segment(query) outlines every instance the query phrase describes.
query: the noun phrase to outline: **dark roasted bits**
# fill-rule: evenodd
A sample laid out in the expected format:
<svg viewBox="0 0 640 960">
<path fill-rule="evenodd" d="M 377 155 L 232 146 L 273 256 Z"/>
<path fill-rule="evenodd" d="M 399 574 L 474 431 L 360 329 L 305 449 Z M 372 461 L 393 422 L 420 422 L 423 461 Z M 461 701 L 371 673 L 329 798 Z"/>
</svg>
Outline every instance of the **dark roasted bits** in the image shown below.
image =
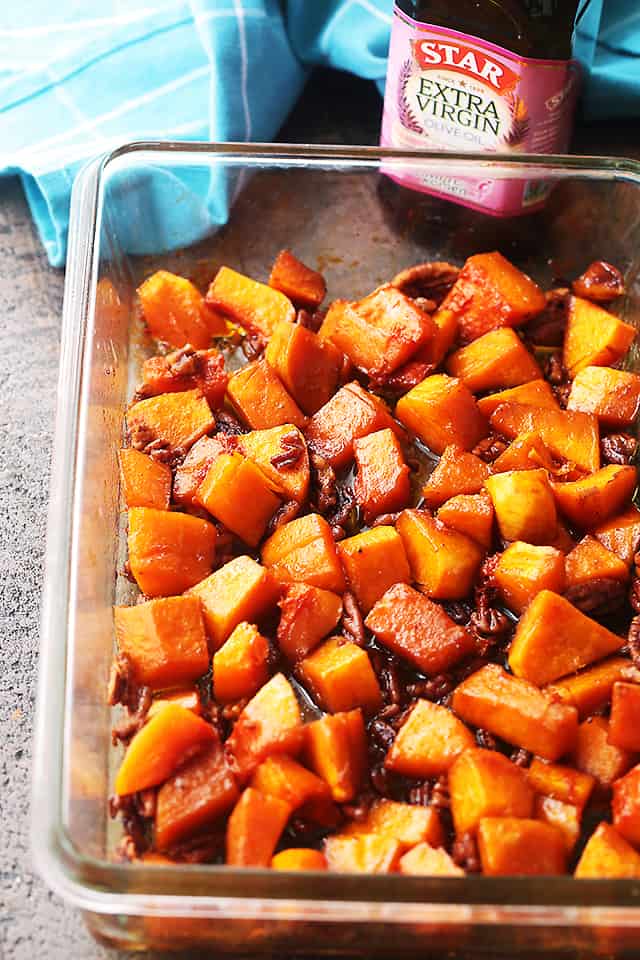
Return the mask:
<svg viewBox="0 0 640 960">
<path fill-rule="evenodd" d="M 616 465 L 629 465 L 634 461 L 637 453 L 638 443 L 637 439 L 629 434 L 623 433 L 618 433 L 602 437 L 600 443 L 601 457 L 604 463 Z"/>
</svg>

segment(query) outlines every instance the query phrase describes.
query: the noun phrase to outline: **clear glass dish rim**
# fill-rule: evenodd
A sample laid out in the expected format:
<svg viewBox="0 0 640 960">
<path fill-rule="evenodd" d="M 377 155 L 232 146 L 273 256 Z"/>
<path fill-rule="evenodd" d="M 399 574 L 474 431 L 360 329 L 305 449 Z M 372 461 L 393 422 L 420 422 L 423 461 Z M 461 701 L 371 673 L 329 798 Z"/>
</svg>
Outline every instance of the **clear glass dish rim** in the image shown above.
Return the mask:
<svg viewBox="0 0 640 960">
<path fill-rule="evenodd" d="M 309 165 L 338 167 L 377 166 L 381 160 L 419 162 L 428 166 L 440 166 L 444 154 L 427 151 L 402 151 L 363 146 L 134 141 L 90 162 L 78 176 L 73 187 L 64 301 L 42 613 L 31 810 L 31 851 L 36 868 L 48 885 L 77 907 L 96 913 L 167 917 L 226 917 L 318 921 L 470 924 L 640 926 L 640 883 L 627 880 L 583 880 L 577 883 L 571 877 L 517 878 L 415 878 L 395 876 L 342 876 L 334 874 L 289 874 L 211 866 L 159 866 L 116 864 L 83 856 L 71 843 L 62 823 L 63 751 L 66 736 L 65 695 L 76 484 L 77 480 L 78 426 L 88 369 L 88 321 L 94 308 L 104 180 L 121 158 L 141 158 L 146 153 L 178 162 L 200 161 L 209 154 L 253 166 Z M 528 166 L 544 177 L 626 181 L 640 187 L 640 162 L 625 158 L 491 154 L 446 153 L 447 168 L 468 173 L 493 167 L 511 177 Z"/>
</svg>

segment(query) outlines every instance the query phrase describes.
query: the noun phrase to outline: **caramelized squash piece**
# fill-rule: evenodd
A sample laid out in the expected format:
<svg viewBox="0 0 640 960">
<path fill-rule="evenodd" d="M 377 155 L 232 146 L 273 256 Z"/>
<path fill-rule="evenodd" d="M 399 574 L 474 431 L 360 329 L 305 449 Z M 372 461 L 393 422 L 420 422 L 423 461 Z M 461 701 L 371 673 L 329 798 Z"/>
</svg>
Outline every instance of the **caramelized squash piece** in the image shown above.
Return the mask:
<svg viewBox="0 0 640 960">
<path fill-rule="evenodd" d="M 229 703 L 253 696 L 267 681 L 269 676 L 268 662 L 269 654 L 269 643 L 260 633 L 255 625 L 242 621 L 213 656 L 213 692 L 216 700 L 222 704 Z"/>
<path fill-rule="evenodd" d="M 172 476 L 170 467 L 166 464 L 158 462 L 133 448 L 121 449 L 119 456 L 123 499 L 127 507 L 150 507 L 155 509 L 164 510 L 168 509 L 171 492 Z"/>
<path fill-rule="evenodd" d="M 637 484 L 637 473 L 635 467 L 627 466 L 608 465 L 582 479 L 571 482 L 553 483 L 553 492 L 559 508 L 569 521 L 577 526 L 590 529 L 600 525 L 618 513 L 629 500 Z"/>
<path fill-rule="evenodd" d="M 563 836 L 567 854 L 570 855 L 579 839 L 581 827 L 581 812 L 576 806 L 545 795 L 537 795 L 535 801 L 535 818 L 557 829 Z"/>
<path fill-rule="evenodd" d="M 601 715 L 587 718 L 580 726 L 575 749 L 572 755 L 572 761 L 578 769 L 594 777 L 602 789 L 609 790 L 615 781 L 622 777 L 633 765 L 636 754 L 611 744 L 609 740 L 609 721 Z"/>
<path fill-rule="evenodd" d="M 452 529 L 447 528 L 443 523 L 418 510 L 405 510 L 398 519 L 396 528 L 402 539 L 411 570 L 412 577 L 428 596 L 438 599 L 459 599 L 465 597 L 471 589 L 484 555 L 479 545 L 468 537 Z"/>
<path fill-rule="evenodd" d="M 406 584 L 399 583 L 392 586 L 377 602 L 368 615 L 365 622 L 367 628 L 373 632 L 377 641 L 394 653 L 408 660 L 422 672 L 431 676 L 446 672 L 451 666 L 475 650 L 475 642 L 470 632 L 449 617 L 441 605 L 437 604 Z"/>
<path fill-rule="evenodd" d="M 636 847 L 640 846 L 640 765 L 636 765 L 627 773 L 613 783 L 613 797 L 612 801 L 613 825 L 622 836 Z"/>
<path fill-rule="evenodd" d="M 640 410 L 640 376 L 634 373 L 600 366 L 585 366 L 577 373 L 571 387 L 568 403 L 568 409 L 593 414 L 599 418 L 600 423 L 612 428 L 625 428 L 633 424 Z"/>
<path fill-rule="evenodd" d="M 549 471 L 553 471 L 554 465 L 551 457 L 545 445 L 536 433 L 531 432 L 518 435 L 507 448 L 493 463 L 492 472 L 497 473 L 516 470 L 529 470 L 543 468 Z"/>
<path fill-rule="evenodd" d="M 527 771 L 529 783 L 535 792 L 573 805 L 582 811 L 588 802 L 595 785 L 595 778 L 589 774 L 577 771 L 573 767 L 544 762 L 534 757 Z"/>
<path fill-rule="evenodd" d="M 344 576 L 331 530 L 326 520 L 318 514 L 313 513 L 293 520 L 279 527 L 264 543 L 262 549 L 262 560 L 277 580 L 283 583 L 301 582 L 340 594 L 346 590 Z"/>
<path fill-rule="evenodd" d="M 614 683 L 620 680 L 640 678 L 632 664 L 626 657 L 610 657 L 571 676 L 558 680 L 547 688 L 549 693 L 565 702 L 575 706 L 578 710 L 581 719 L 601 710 L 609 701 Z"/>
<path fill-rule="evenodd" d="M 446 501 L 437 511 L 437 519 L 444 523 L 447 527 L 472 539 L 487 551 L 490 547 L 493 535 L 494 508 L 490 497 L 486 491 L 473 495 L 457 495 Z"/>
<path fill-rule="evenodd" d="M 444 836 L 437 810 L 433 807 L 426 807 L 385 799 L 380 799 L 372 804 L 367 814 L 362 820 L 352 821 L 342 830 L 342 835 L 377 834 L 395 839 L 406 848 L 426 841 L 433 847 L 443 846 Z"/>
<path fill-rule="evenodd" d="M 330 341 L 324 340 L 300 324 L 281 321 L 275 328 L 266 349 L 265 356 L 268 363 L 274 370 L 290 394 L 305 414 L 312 415 L 331 399 L 338 385 L 343 363 L 343 355 Z"/>
<path fill-rule="evenodd" d="M 357 470 L 353 488 L 356 500 L 362 507 L 366 524 L 382 513 L 394 512 L 406 506 L 409 500 L 410 491 L 409 468 L 405 462 L 401 446 L 394 432 L 387 428 L 354 441 L 354 454 Z"/>
<path fill-rule="evenodd" d="M 401 874 L 419 876 L 465 876 L 465 871 L 456 865 L 448 853 L 442 848 L 435 848 L 424 842 L 418 844 L 402 856 L 398 865 L 398 870 Z"/>
<path fill-rule="evenodd" d="M 284 801 L 294 810 L 298 809 L 311 800 L 322 798 L 328 798 L 330 794 L 329 788 L 324 780 L 312 773 L 299 763 L 284 754 L 267 758 L 256 770 L 251 781 L 251 786 L 265 795 L 275 796 Z"/>
<path fill-rule="evenodd" d="M 129 511 L 128 551 L 130 569 L 142 593 L 150 597 L 165 596 L 180 593 L 196 584 L 209 574 L 213 566 L 215 553 L 216 528 L 206 521 L 186 514 L 136 506 Z"/>
<path fill-rule="evenodd" d="M 505 605 L 518 614 L 522 613 L 540 590 L 548 589 L 561 594 L 565 587 L 565 557 L 559 550 L 548 546 L 538 546 L 516 540 L 501 554 L 494 575 L 500 594 Z"/>
<path fill-rule="evenodd" d="M 356 709 L 352 711 L 327 715 L 306 725 L 305 730 L 306 738 L 304 752 L 307 763 L 327 784 L 335 801 L 339 803 L 349 803 L 359 791 L 367 766 L 367 738 L 361 710 Z"/>
<path fill-rule="evenodd" d="M 512 387 L 540 379 L 542 375 L 540 368 L 518 335 L 511 328 L 503 327 L 489 332 L 453 353 L 449 358 L 446 365 L 449 374 L 462 380 L 472 392 L 481 392 Z"/>
<path fill-rule="evenodd" d="M 427 341 L 413 357 L 413 361 L 426 361 L 432 369 L 440 365 L 458 337 L 459 327 L 457 317 L 453 311 L 440 307 L 431 317 L 436 328 L 434 336 Z"/>
<path fill-rule="evenodd" d="M 273 856 L 271 862 L 271 868 L 276 870 L 285 871 L 324 871 L 328 869 L 326 859 L 320 851 L 310 848 L 288 848 Z"/>
<path fill-rule="evenodd" d="M 255 622 L 275 607 L 279 593 L 277 585 L 267 570 L 248 556 L 239 556 L 225 564 L 191 590 L 190 594 L 199 598 L 202 604 L 205 623 L 213 652 L 218 650 L 241 621 Z"/>
<path fill-rule="evenodd" d="M 510 675 L 497 664 L 487 664 L 459 684 L 454 693 L 452 705 L 455 712 L 462 720 L 474 726 L 481 727 L 513 744 L 530 751 L 550 761 L 554 761 L 571 750 L 576 741 L 578 722 L 576 707 L 558 702 L 529 682 Z"/>
<path fill-rule="evenodd" d="M 481 820 L 478 827 L 478 845 L 483 874 L 487 876 L 532 875 L 551 875 L 564 873 L 566 869 L 566 856 L 565 843 L 561 832 L 554 827 L 537 820 L 508 817 L 488 817 Z"/>
<path fill-rule="evenodd" d="M 629 570 L 626 564 L 615 554 L 606 548 L 592 536 L 586 535 L 565 558 L 567 586 L 576 586 L 604 578 L 626 582 L 629 578 Z"/>
<path fill-rule="evenodd" d="M 372 834 L 343 835 L 337 834 L 329 837 L 325 840 L 324 851 L 329 870 L 342 873 L 355 873 L 374 874 L 394 872 L 405 848 L 398 840 L 376 833 Z"/>
<path fill-rule="evenodd" d="M 541 379 L 532 381 L 525 384 L 483 397 L 477 400 L 478 407 L 483 416 L 490 418 L 500 405 L 505 403 L 525 405 L 558 411 L 560 408 L 551 387 L 547 381 Z"/>
<path fill-rule="evenodd" d="M 396 416 L 407 428 L 413 432 L 435 453 L 442 454 L 448 445 L 455 444 L 466 450 L 472 450 L 488 432 L 487 422 L 479 410 L 472 394 L 461 380 L 442 374 L 435 374 L 428 377 L 400 398 L 396 406 Z"/>
<path fill-rule="evenodd" d="M 601 822 L 589 839 L 583 851 L 574 873 L 575 878 L 640 878 L 640 855 L 609 823 Z"/>
<path fill-rule="evenodd" d="M 218 409 L 223 403 L 229 377 L 225 369 L 224 356 L 217 350 L 212 348 L 205 350 L 193 350 L 190 346 L 166 355 L 156 355 L 144 361 L 142 371 L 142 383 L 137 393 L 142 397 L 150 397 L 165 393 L 189 391 L 196 388 L 200 390 L 212 409 Z M 227 322 L 222 320 L 225 327 Z"/>
<path fill-rule="evenodd" d="M 220 434 L 211 437 L 205 436 L 200 438 L 189 451 L 183 462 L 176 469 L 173 485 L 173 499 L 175 503 L 187 506 L 195 506 L 197 491 L 215 460 L 223 453 L 233 452 L 237 445 L 236 437 Z"/>
<path fill-rule="evenodd" d="M 117 795 L 128 795 L 157 785 L 167 780 L 178 767 L 202 749 L 215 742 L 216 736 L 213 727 L 191 711 L 177 704 L 169 704 L 148 721 L 134 736 L 129 745 L 116 777 L 114 788 Z"/>
<path fill-rule="evenodd" d="M 597 418 L 593 415 L 574 411 L 544 408 L 526 404 L 505 403 L 496 408 L 490 419 L 491 427 L 510 438 L 514 438 L 524 432 L 536 432 L 553 455 L 574 463 L 579 468 L 589 473 L 597 471 L 600 465 L 599 431 Z"/>
<path fill-rule="evenodd" d="M 431 508 L 439 507 L 453 496 L 476 494 L 480 492 L 491 473 L 489 466 L 478 457 L 454 444 L 445 448 L 438 462 L 423 488 L 422 492 L 426 505 Z"/>
<path fill-rule="evenodd" d="M 547 471 L 543 469 L 535 470 L 516 470 L 493 475 L 486 480 L 485 485 L 491 497 L 501 535 L 507 541 L 524 541 L 530 544 L 538 545 L 547 544 L 554 539 L 557 529 L 557 515 L 553 489 L 549 481 Z"/>
<path fill-rule="evenodd" d="M 294 321 L 295 317 L 295 310 L 290 300 L 280 291 L 252 279 L 223 265 L 217 273 L 209 287 L 206 296 L 206 303 L 230 317 L 247 331 L 259 334 L 267 338 L 271 335 L 277 323 L 282 320 Z"/>
<path fill-rule="evenodd" d="M 114 608 L 114 623 L 119 652 L 125 654 L 132 664 L 136 680 L 139 684 L 149 686 L 153 690 L 165 689 L 193 681 L 207 672 L 209 659 L 200 603 L 196 597 L 175 596 L 155 599 L 134 606 Z"/>
<path fill-rule="evenodd" d="M 189 344 L 198 350 L 209 346 L 212 336 L 226 333 L 226 324 L 224 319 L 208 308 L 202 296 L 195 286 L 188 280 L 164 270 L 159 270 L 142 283 L 137 291 L 144 320 L 154 338 L 179 348 Z"/>
<path fill-rule="evenodd" d="M 540 686 L 565 676 L 620 649 L 626 641 L 585 615 L 564 598 L 549 590 L 542 590 L 533 600 L 519 621 L 509 655 L 509 665 L 516 676 L 525 678 Z M 562 637 L 562 644 L 558 643 L 558 637 Z"/>
<path fill-rule="evenodd" d="M 640 512 L 635 506 L 631 506 L 624 512 L 594 529 L 593 534 L 600 543 L 618 556 L 630 567 L 640 542 Z"/>
<path fill-rule="evenodd" d="M 257 465 L 270 482 L 273 488 L 286 499 L 294 500 L 300 503 L 304 502 L 308 495 L 310 479 L 309 459 L 305 441 L 299 430 L 293 424 L 285 424 L 270 429 L 254 431 L 239 437 L 237 442 L 239 451 Z"/>
<path fill-rule="evenodd" d="M 462 751 L 475 747 L 475 738 L 466 726 L 447 708 L 424 700 L 418 700 L 400 729 L 385 758 L 385 767 L 405 776 L 421 780 L 439 776 L 447 772 Z"/>
<path fill-rule="evenodd" d="M 214 429 L 215 421 L 208 404 L 199 389 L 170 393 L 141 400 L 131 405 L 126 416 L 128 432 L 133 446 L 142 449 L 154 441 L 159 441 L 175 452 L 188 450 L 200 437 Z"/>
<path fill-rule="evenodd" d="M 278 647 L 290 661 L 296 662 L 312 651 L 337 625 L 342 615 L 342 599 L 334 593 L 303 583 L 296 583 L 288 586 L 279 602 L 281 614 L 277 632 Z"/>
<path fill-rule="evenodd" d="M 367 391 L 354 380 L 343 387 L 311 417 L 305 431 L 305 435 L 310 449 L 323 458 L 334 468 L 345 467 L 353 457 L 353 446 L 355 440 L 386 428 L 398 430 L 387 409 L 381 400 Z"/>
<path fill-rule="evenodd" d="M 612 366 L 624 356 L 635 338 L 636 330 L 632 325 L 625 323 L 601 307 L 580 297 L 572 296 L 569 302 L 568 318 L 564 341 L 563 363 L 570 376 L 575 377 L 583 368 L 591 366 Z"/>
<path fill-rule="evenodd" d="M 246 543 L 254 547 L 258 545 L 272 516 L 281 503 L 270 482 L 258 466 L 238 452 L 220 454 L 209 469 L 196 494 L 196 501 Z"/>
<path fill-rule="evenodd" d="M 640 752 L 640 684 L 618 681 L 613 686 L 611 700 L 611 711 L 608 737 L 610 744 L 627 751 L 634 752 Z"/>
<path fill-rule="evenodd" d="M 337 547 L 347 578 L 363 614 L 367 614 L 374 605 L 393 584 L 410 581 L 411 575 L 402 539 L 392 526 L 379 526 L 338 542 Z"/>
<path fill-rule="evenodd" d="M 176 703 L 181 706 L 192 711 L 197 715 L 201 715 L 202 711 L 202 706 L 200 694 L 197 688 L 194 687 L 165 693 L 153 699 L 150 707 L 147 713 L 147 719 L 149 719 L 169 704 Z"/>
<path fill-rule="evenodd" d="M 263 760 L 272 755 L 285 754 L 294 756 L 300 751 L 304 737 L 300 708 L 292 686 L 282 673 L 274 676 L 258 691 L 241 712 L 225 745 L 228 756 L 233 759 L 234 771 L 241 781 L 248 779 Z"/>
<path fill-rule="evenodd" d="M 531 817 L 534 804 L 534 793 L 527 781 L 526 773 L 503 755 L 495 751 L 474 748 L 465 751 L 458 757 L 450 769 L 448 778 L 451 808 L 455 831 L 458 836 L 475 831 L 483 818 L 493 816 Z"/>
<path fill-rule="evenodd" d="M 234 806 L 239 796 L 238 787 L 220 742 L 216 740 L 201 753 L 181 767 L 158 791 L 155 818 L 155 844 L 158 850 L 164 851 L 196 834 L 204 828 L 215 823 Z"/>
<path fill-rule="evenodd" d="M 249 786 L 244 791 L 235 806 L 227 822 L 226 841 L 226 862 L 228 866 L 245 867 L 269 867 L 275 849 L 291 813 L 291 809 L 287 803 L 277 797 L 263 794 Z"/>
<path fill-rule="evenodd" d="M 232 406 L 241 419 L 253 430 L 261 430 L 287 424 L 302 428 L 306 423 L 306 418 L 265 358 L 251 362 L 243 367 L 230 377 L 227 388 L 227 394 Z"/>
<path fill-rule="evenodd" d="M 270 286 L 286 295 L 292 303 L 298 307 L 310 310 L 314 310 L 318 308 L 326 293 L 326 284 L 321 274 L 307 266 L 292 254 L 290 250 L 285 249 L 279 253 L 272 267 L 268 282 Z"/>
<path fill-rule="evenodd" d="M 374 714 L 381 705 L 381 695 L 378 681 L 366 651 L 352 642 L 340 637 L 332 637 L 301 661 L 298 670 L 302 681 L 322 708 L 332 713 L 348 711 L 360 706 L 365 714 Z"/>
</svg>

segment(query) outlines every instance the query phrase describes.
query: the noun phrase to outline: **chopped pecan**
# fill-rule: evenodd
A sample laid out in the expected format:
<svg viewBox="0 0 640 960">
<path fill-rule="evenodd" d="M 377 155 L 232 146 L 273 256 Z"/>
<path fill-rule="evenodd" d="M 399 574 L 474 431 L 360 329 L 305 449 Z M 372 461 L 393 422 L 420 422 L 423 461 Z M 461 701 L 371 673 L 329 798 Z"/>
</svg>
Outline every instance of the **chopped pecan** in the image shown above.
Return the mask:
<svg viewBox="0 0 640 960">
<path fill-rule="evenodd" d="M 112 728 L 112 742 L 114 746 L 119 742 L 128 743 L 137 732 L 143 727 L 146 720 L 147 714 L 152 702 L 151 691 L 149 687 L 143 686 L 138 688 L 137 693 L 137 702 L 134 708 L 128 704 L 129 715 Z"/>
<path fill-rule="evenodd" d="M 298 514 L 300 510 L 300 504 L 295 500 L 289 500 L 282 503 L 273 514 L 267 528 L 266 535 L 272 534 L 275 530 L 294 519 Z"/>
<path fill-rule="evenodd" d="M 549 291 L 546 295 L 546 305 L 542 312 L 527 323 L 525 330 L 527 340 L 535 346 L 557 347 L 562 346 L 567 321 L 570 298 L 569 290 L 565 288 L 560 288 Z"/>
<path fill-rule="evenodd" d="M 369 726 L 369 732 L 372 744 L 374 748 L 386 755 L 394 741 L 396 734 L 395 728 L 383 721 L 378 719 L 374 719 Z"/>
<path fill-rule="evenodd" d="M 605 463 L 619 465 L 630 465 L 635 459 L 638 447 L 638 442 L 636 438 L 629 434 L 625 433 L 618 433 L 602 437 L 600 444 L 601 457 Z"/>
<path fill-rule="evenodd" d="M 490 731 L 482 728 L 478 728 L 475 735 L 476 741 L 479 747 L 490 750 L 497 750 L 497 743 L 496 739 Z"/>
<path fill-rule="evenodd" d="M 473 609 L 471 604 L 461 601 L 446 601 L 443 605 L 446 612 L 451 619 L 456 623 L 460 625 L 465 625 L 469 622 Z"/>
<path fill-rule="evenodd" d="M 565 598 L 585 614 L 597 618 L 619 611 L 626 601 L 626 589 L 624 584 L 613 578 L 598 578 L 568 588 L 564 594 Z"/>
<path fill-rule="evenodd" d="M 118 653 L 115 657 L 111 667 L 107 695 L 107 703 L 112 706 L 121 703 L 130 710 L 135 710 L 139 696 L 139 686 L 135 679 L 133 666 L 127 654 Z"/>
<path fill-rule="evenodd" d="M 433 807 L 439 810 L 445 810 L 450 808 L 450 799 L 447 774 L 443 774 L 435 780 L 432 788 L 430 802 Z"/>
<path fill-rule="evenodd" d="M 533 758 L 532 753 L 523 748 L 516 748 L 510 755 L 511 762 L 520 767 L 524 768 L 529 767 Z"/>
<path fill-rule="evenodd" d="M 394 394 L 406 392 L 421 382 L 436 369 L 434 364 L 428 361 L 410 360 L 391 374 L 376 382 L 382 388 Z"/>
<path fill-rule="evenodd" d="M 343 611 L 341 625 L 342 632 L 345 637 L 359 646 L 363 646 L 366 640 L 364 621 L 354 594 L 350 592 L 346 592 L 343 596 Z"/>
<path fill-rule="evenodd" d="M 447 262 L 424 262 L 402 270 L 391 280 L 391 284 L 407 296 L 411 298 L 426 298 L 438 304 L 442 301 L 456 281 L 460 272 L 459 268 Z"/>
<path fill-rule="evenodd" d="M 332 526 L 349 527 L 354 526 L 355 519 L 354 514 L 356 509 L 355 496 L 351 488 L 344 486 L 336 487 L 336 502 L 334 510 L 327 515 L 327 520 Z"/>
<path fill-rule="evenodd" d="M 465 833 L 455 839 L 452 848 L 452 858 L 457 865 L 461 867 L 468 873 L 476 873 L 480 871 L 481 867 L 477 844 L 475 837 L 472 833 Z"/>
<path fill-rule="evenodd" d="M 379 673 L 379 678 L 385 702 L 396 705 L 399 705 L 402 701 L 402 689 L 400 681 L 397 661 L 393 658 L 388 658 Z"/>
<path fill-rule="evenodd" d="M 568 374 L 562 362 L 562 354 L 557 351 L 549 355 L 544 364 L 543 374 L 552 387 L 563 386 L 568 382 Z"/>
<path fill-rule="evenodd" d="M 640 614 L 640 578 L 637 572 L 637 566 L 632 578 L 632 579 L 628 597 L 630 605 L 636 614 Z"/>
<path fill-rule="evenodd" d="M 432 791 L 432 785 L 430 781 L 426 780 L 415 785 L 409 790 L 408 797 L 408 802 L 415 805 L 426 806 L 430 806 Z"/>
<path fill-rule="evenodd" d="M 370 525 L 372 527 L 383 526 L 394 526 L 401 512 L 395 512 L 393 513 L 381 514 L 372 521 Z"/>
<path fill-rule="evenodd" d="M 487 463 L 493 463 L 507 448 L 509 442 L 498 436 L 493 434 L 478 443 L 473 449 L 472 453 Z"/>
<path fill-rule="evenodd" d="M 434 702 L 439 701 L 453 691 L 454 685 L 453 680 L 451 676 L 447 674 L 439 674 L 428 680 L 416 682 L 408 685 L 406 691 L 409 697 L 429 700 Z"/>
<path fill-rule="evenodd" d="M 319 513 L 325 515 L 336 506 L 337 498 L 336 479 L 334 470 L 324 458 L 310 450 L 310 462 L 312 473 L 312 482 L 317 491 L 317 508 Z"/>
<path fill-rule="evenodd" d="M 216 431 L 223 434 L 230 435 L 239 435 L 246 434 L 248 431 L 233 414 L 228 411 L 215 411 L 216 427 Z"/>
<path fill-rule="evenodd" d="M 258 358 L 264 351 L 266 347 L 266 341 L 260 333 L 254 331 L 246 333 L 241 342 L 241 348 L 247 360 L 251 361 Z"/>
<path fill-rule="evenodd" d="M 316 310 L 313 314 L 304 309 L 300 309 L 297 314 L 296 320 L 301 325 L 313 332 L 317 332 L 321 326 L 327 311 L 325 310 Z"/>
<path fill-rule="evenodd" d="M 273 456 L 270 461 L 273 466 L 279 469 L 297 464 L 304 454 L 306 448 L 304 441 L 298 432 L 292 432 L 281 436 L 279 443 L 281 452 Z"/>
<path fill-rule="evenodd" d="M 608 302 L 623 294 L 625 290 L 624 279 L 621 272 L 614 266 L 604 261 L 595 261 L 589 265 L 585 272 L 572 283 L 572 289 L 576 295 L 598 302 Z"/>
<path fill-rule="evenodd" d="M 635 616 L 631 621 L 628 633 L 628 638 L 627 643 L 632 661 L 635 667 L 640 668 L 640 616 Z"/>
<path fill-rule="evenodd" d="M 166 359 L 170 361 L 168 371 L 171 376 L 180 377 L 187 377 L 194 376 L 199 372 L 198 355 L 194 348 L 189 343 Z"/>
</svg>

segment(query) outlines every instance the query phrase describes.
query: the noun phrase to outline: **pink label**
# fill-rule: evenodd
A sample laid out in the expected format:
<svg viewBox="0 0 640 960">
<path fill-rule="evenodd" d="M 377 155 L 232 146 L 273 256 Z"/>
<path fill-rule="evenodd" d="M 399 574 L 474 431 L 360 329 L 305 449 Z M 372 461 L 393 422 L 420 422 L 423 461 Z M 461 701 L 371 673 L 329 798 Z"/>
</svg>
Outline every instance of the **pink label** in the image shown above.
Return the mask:
<svg viewBox="0 0 640 960">
<path fill-rule="evenodd" d="M 396 7 L 391 36 L 381 138 L 381 146 L 449 151 L 536 153 L 562 153 L 567 151 L 578 84 L 577 64 L 573 61 L 524 59 L 501 47 L 454 30 L 423 24 L 410 18 Z M 493 214 L 516 215 L 541 205 L 551 188 L 549 183 L 536 180 L 503 181 L 432 173 L 401 172 L 396 167 L 390 175 L 397 181 L 416 190 L 451 197 L 464 204 Z"/>
</svg>

